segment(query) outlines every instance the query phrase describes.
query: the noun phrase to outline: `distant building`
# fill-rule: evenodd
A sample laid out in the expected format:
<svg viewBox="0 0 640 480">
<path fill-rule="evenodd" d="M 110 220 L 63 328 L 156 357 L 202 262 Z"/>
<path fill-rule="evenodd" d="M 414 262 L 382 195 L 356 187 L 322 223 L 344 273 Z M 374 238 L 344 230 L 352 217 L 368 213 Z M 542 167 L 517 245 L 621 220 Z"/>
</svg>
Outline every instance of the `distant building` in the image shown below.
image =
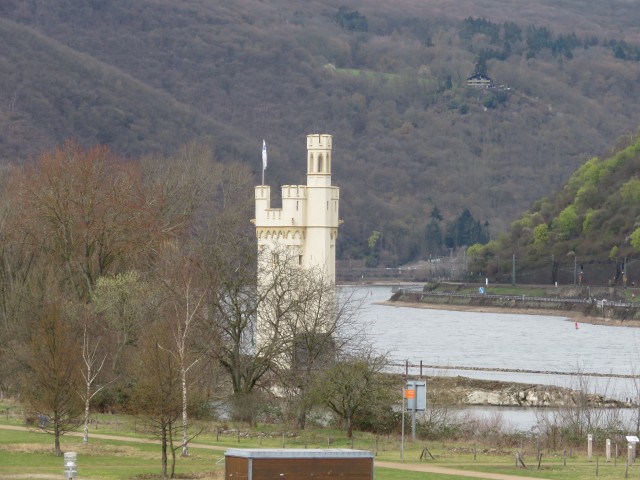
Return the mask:
<svg viewBox="0 0 640 480">
<path fill-rule="evenodd" d="M 467 86 L 473 88 L 484 89 L 493 88 L 494 86 L 493 80 L 487 76 L 483 75 L 479 73 L 476 73 L 467 78 Z"/>
</svg>

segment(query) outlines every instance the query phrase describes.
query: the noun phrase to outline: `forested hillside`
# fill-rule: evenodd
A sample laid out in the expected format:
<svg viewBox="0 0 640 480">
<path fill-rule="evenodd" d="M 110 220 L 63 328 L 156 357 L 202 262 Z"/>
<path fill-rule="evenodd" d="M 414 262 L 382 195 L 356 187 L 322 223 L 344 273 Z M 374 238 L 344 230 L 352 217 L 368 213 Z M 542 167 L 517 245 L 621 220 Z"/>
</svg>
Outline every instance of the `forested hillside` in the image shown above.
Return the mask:
<svg viewBox="0 0 640 480">
<path fill-rule="evenodd" d="M 108 0 L 4 0 L 0 5 L 0 95 L 0 157 L 5 163 L 18 162 L 73 137 L 84 147 L 103 143 L 125 158 L 172 155 L 193 138 L 210 143 L 219 162 L 238 160 L 249 164 L 259 179 L 261 141 L 266 138 L 269 150 L 268 184 L 304 182 L 304 135 L 321 131 L 334 135 L 334 182 L 341 187 L 343 224 L 338 253 L 341 258 L 367 258 L 387 266 L 457 248 L 467 238 L 452 231 L 461 218 L 494 238 L 537 199 L 557 190 L 575 169 L 594 155 L 604 155 L 619 136 L 635 131 L 640 122 L 640 15 L 629 2 L 566 1 L 560 2 L 484 2 L 343 1 L 321 0 L 301 3 L 289 0 L 216 2 L 201 0 Z M 493 78 L 497 88 L 483 91 L 466 88 L 466 78 L 476 72 Z M 441 241 L 433 241 L 434 226 L 442 233 Z"/>
<path fill-rule="evenodd" d="M 593 157 L 573 173 L 562 189 L 550 196 L 535 202 L 532 208 L 512 224 L 511 232 L 484 246 L 474 245 L 467 250 L 471 271 L 482 271 L 499 280 L 510 278 L 512 255 L 516 255 L 520 280 L 539 283 L 556 282 L 566 283 L 574 281 L 584 285 L 625 285 L 640 281 L 640 263 L 637 258 L 640 251 L 640 137 L 636 134 L 621 140 L 616 150 L 605 158 Z M 505 278 L 500 278 L 500 272 L 506 273 Z"/>
</svg>

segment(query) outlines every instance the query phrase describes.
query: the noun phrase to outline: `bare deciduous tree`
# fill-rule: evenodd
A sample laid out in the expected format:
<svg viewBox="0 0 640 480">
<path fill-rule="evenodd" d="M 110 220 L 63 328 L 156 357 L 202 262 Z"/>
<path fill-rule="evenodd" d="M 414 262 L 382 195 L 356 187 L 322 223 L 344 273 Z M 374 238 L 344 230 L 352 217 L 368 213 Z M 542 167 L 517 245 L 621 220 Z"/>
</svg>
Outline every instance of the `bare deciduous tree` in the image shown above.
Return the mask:
<svg viewBox="0 0 640 480">
<path fill-rule="evenodd" d="M 149 327 L 140 346 L 141 350 L 133 373 L 135 378 L 135 385 L 132 398 L 132 403 L 145 424 L 153 434 L 160 438 L 161 444 L 161 466 L 162 478 L 173 478 L 176 458 L 173 441 L 181 411 L 180 369 L 173 354 L 161 346 L 169 344 L 173 341 L 169 326 L 162 322 L 158 322 Z M 171 455 L 171 463 L 169 466 L 169 455 Z"/>
<path fill-rule="evenodd" d="M 81 423 L 83 405 L 77 393 L 82 384 L 78 367 L 81 362 L 79 357 L 80 345 L 77 336 L 64 316 L 61 306 L 56 302 L 47 302 L 42 305 L 42 312 L 23 357 L 25 369 L 22 379 L 22 391 L 32 415 L 39 419 L 37 427 L 54 435 L 55 454 L 59 457 L 62 453 L 60 447 L 60 436 L 76 429 Z"/>
<path fill-rule="evenodd" d="M 385 357 L 369 353 L 343 357 L 314 385 L 328 408 L 332 410 L 344 423 L 349 438 L 351 439 L 355 422 L 366 414 L 375 415 L 376 409 L 383 409 L 390 404 L 392 396 L 389 390 L 389 383 L 381 372 L 387 363 Z"/>
<path fill-rule="evenodd" d="M 179 369 L 182 401 L 182 456 L 188 456 L 188 391 L 191 381 L 189 377 L 197 364 L 203 360 L 205 353 L 209 346 L 195 338 L 199 324 L 204 320 L 204 300 L 208 291 L 208 286 L 198 282 L 204 278 L 201 272 L 201 266 L 197 257 L 193 256 L 193 252 L 183 251 L 168 245 L 157 272 L 164 300 L 160 313 L 165 316 L 165 323 L 172 335 L 172 343 L 161 346 L 174 357 Z"/>
<path fill-rule="evenodd" d="M 158 239 L 157 219 L 161 201 L 151 196 L 155 192 L 145 191 L 140 170 L 135 164 L 119 161 L 105 146 L 84 150 L 74 143 L 68 141 L 64 146 L 41 155 L 36 163 L 13 171 L 8 187 L 10 194 L 24 205 L 27 214 L 15 218 L 16 227 L 22 232 L 33 250 L 39 251 L 44 261 L 57 265 L 65 275 L 60 277 L 79 299 L 88 299 L 96 281 L 100 276 L 122 267 L 125 262 L 131 261 Z"/>
<path fill-rule="evenodd" d="M 89 442 L 89 430 L 90 410 L 91 400 L 110 383 L 114 381 L 114 379 L 101 385 L 94 385 L 103 368 L 105 362 L 109 354 L 100 349 L 101 345 L 102 337 L 98 336 L 94 340 L 89 329 L 88 322 L 86 318 L 83 327 L 82 354 L 83 365 L 81 371 L 82 377 L 84 381 L 84 389 L 79 389 L 79 394 L 84 403 L 83 443 L 86 444 Z"/>
<path fill-rule="evenodd" d="M 600 385 L 598 389 L 601 393 L 596 393 L 594 378 L 583 374 L 581 369 L 578 365 L 577 369 L 578 373 L 566 391 L 564 405 L 551 411 L 539 410 L 536 414 L 537 421 L 539 429 L 549 438 L 554 438 L 558 432 L 564 440 L 571 444 L 581 444 L 589 433 L 602 432 L 608 432 L 612 433 L 622 430 L 622 421 L 619 409 L 603 408 L 602 403 L 606 400 L 609 383 L 608 379 L 604 385 Z"/>
<path fill-rule="evenodd" d="M 213 347 L 211 351 L 214 358 L 228 374 L 234 395 L 235 415 L 251 419 L 251 406 L 245 405 L 250 401 L 254 387 L 268 371 L 272 357 L 270 353 L 271 345 L 256 349 L 255 334 L 255 327 L 257 303 L 254 243 L 240 239 L 234 243 L 210 245 L 207 252 L 209 277 L 215 278 L 215 287 L 210 290 L 207 302 L 207 309 L 210 314 L 209 321 Z"/>
<path fill-rule="evenodd" d="M 287 293 L 293 296 L 290 314 L 283 316 L 283 362 L 275 362 L 273 366 L 277 374 L 281 389 L 286 393 L 293 407 L 298 428 L 305 428 L 307 415 L 319 399 L 315 398 L 311 388 L 316 379 L 335 364 L 336 359 L 346 351 L 354 352 L 361 351 L 366 341 L 365 327 L 356 320 L 363 302 L 355 289 L 339 289 L 318 269 L 302 269 L 294 266 L 289 273 L 291 280 L 296 287 Z"/>
</svg>

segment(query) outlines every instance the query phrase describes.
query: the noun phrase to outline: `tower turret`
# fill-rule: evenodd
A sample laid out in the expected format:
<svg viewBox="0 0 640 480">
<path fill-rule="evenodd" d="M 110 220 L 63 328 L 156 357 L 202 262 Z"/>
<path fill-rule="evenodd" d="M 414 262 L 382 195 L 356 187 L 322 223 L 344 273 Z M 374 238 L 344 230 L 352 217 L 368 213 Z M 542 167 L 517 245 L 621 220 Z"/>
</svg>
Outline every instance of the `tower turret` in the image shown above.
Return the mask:
<svg viewBox="0 0 640 480">
<path fill-rule="evenodd" d="M 325 175 L 331 176 L 331 160 L 332 136 L 327 134 L 313 134 L 307 136 L 307 149 L 308 171 L 308 175 Z"/>
</svg>

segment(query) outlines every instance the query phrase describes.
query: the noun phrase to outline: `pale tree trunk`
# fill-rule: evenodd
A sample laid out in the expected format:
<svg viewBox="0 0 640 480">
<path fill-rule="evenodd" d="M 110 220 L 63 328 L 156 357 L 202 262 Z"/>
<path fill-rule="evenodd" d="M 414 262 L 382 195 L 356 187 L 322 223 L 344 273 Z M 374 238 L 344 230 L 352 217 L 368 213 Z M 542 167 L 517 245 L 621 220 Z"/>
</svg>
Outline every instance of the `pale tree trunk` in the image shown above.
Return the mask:
<svg viewBox="0 0 640 480">
<path fill-rule="evenodd" d="M 175 335 L 177 351 L 177 358 L 179 362 L 181 371 L 182 405 L 182 445 L 181 456 L 189 456 L 188 443 L 188 404 L 187 400 L 188 396 L 188 388 L 187 375 L 189 371 L 198 361 L 198 359 L 194 360 L 190 365 L 186 365 L 188 353 L 188 338 L 189 330 L 204 298 L 205 292 L 201 293 L 192 309 L 191 296 L 190 279 L 186 286 L 185 297 L 186 302 L 185 309 L 185 318 L 183 324 L 178 324 Z"/>
<path fill-rule="evenodd" d="M 83 444 L 88 444 L 89 440 L 89 420 L 90 406 L 91 394 L 90 390 L 92 386 L 87 382 L 86 388 L 85 405 L 84 423 L 83 432 Z M 90 371 L 89 374 L 90 376 Z"/>
<path fill-rule="evenodd" d="M 186 378 L 187 372 L 183 366 L 181 373 L 182 389 L 182 456 L 188 456 L 189 453 L 188 448 L 188 438 L 187 429 L 188 425 L 187 402 L 187 382 Z"/>
<path fill-rule="evenodd" d="M 79 394 L 84 401 L 85 405 L 83 435 L 83 443 L 88 445 L 89 439 L 89 426 L 90 404 L 92 398 L 105 387 L 108 383 L 98 388 L 92 392 L 91 390 L 93 383 L 103 367 L 107 356 L 104 356 L 94 372 L 93 366 L 97 364 L 98 358 L 97 356 L 100 339 L 91 347 L 86 325 L 85 324 L 82 351 L 82 356 L 85 366 L 85 368 L 82 374 L 85 381 L 86 390 L 85 394 Z"/>
<path fill-rule="evenodd" d="M 181 444 L 181 456 L 188 456 L 189 452 L 188 445 L 189 440 L 188 429 L 188 389 L 189 385 L 188 378 L 189 372 L 199 359 L 191 360 L 194 356 L 190 347 L 190 338 L 194 323 L 199 320 L 200 308 L 207 293 L 208 287 L 193 286 L 196 276 L 197 262 L 185 254 L 179 258 L 174 258 L 172 249 L 172 254 L 164 259 L 168 264 L 164 267 L 168 273 L 159 280 L 164 283 L 168 297 L 172 299 L 168 306 L 172 304 L 170 310 L 166 311 L 167 317 L 171 322 L 172 345 L 158 346 L 169 353 L 176 362 L 179 368 L 182 407 Z M 177 424 L 175 424 L 176 430 L 174 434 L 178 435 Z"/>
</svg>

